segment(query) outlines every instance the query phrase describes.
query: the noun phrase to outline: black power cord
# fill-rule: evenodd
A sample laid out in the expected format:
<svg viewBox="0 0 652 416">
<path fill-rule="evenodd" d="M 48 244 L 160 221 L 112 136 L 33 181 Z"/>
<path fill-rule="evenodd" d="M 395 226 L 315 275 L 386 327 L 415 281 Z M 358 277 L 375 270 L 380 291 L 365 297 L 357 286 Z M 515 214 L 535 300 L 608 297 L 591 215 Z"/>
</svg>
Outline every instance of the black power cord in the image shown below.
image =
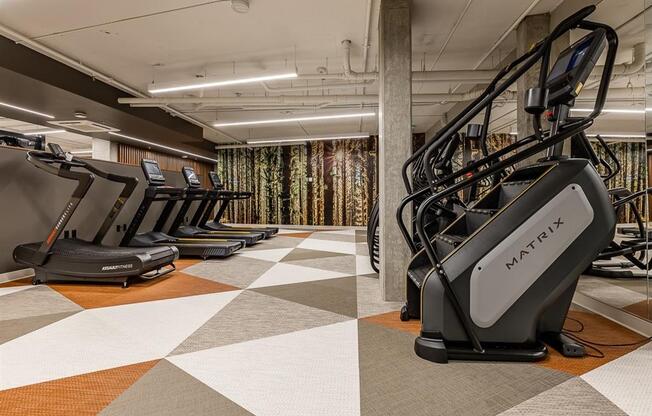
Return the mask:
<svg viewBox="0 0 652 416">
<path fill-rule="evenodd" d="M 642 345 L 652 340 L 652 336 L 636 342 L 619 344 L 609 344 L 592 341 L 581 337 L 576 334 L 583 332 L 586 326 L 578 319 L 567 317 L 566 319 L 579 325 L 579 329 L 573 329 L 563 328 L 561 333 L 582 345 L 586 348 L 595 352 L 597 354 L 591 354 L 587 353 L 586 356 L 597 358 L 604 358 L 606 354 L 597 347 L 612 347 L 616 348 L 623 347 L 630 347 Z"/>
</svg>

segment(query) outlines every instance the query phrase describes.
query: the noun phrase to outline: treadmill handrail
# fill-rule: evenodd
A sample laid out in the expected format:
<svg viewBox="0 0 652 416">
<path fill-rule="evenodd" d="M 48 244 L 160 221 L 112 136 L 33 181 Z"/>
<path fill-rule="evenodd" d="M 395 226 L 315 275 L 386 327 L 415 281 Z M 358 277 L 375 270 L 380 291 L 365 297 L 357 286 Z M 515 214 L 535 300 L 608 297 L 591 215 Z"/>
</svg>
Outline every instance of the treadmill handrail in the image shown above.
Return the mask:
<svg viewBox="0 0 652 416">
<path fill-rule="evenodd" d="M 138 178 L 120 175 L 104 171 L 91 164 L 84 160 L 73 157 L 71 160 L 63 159 L 49 152 L 36 151 L 28 152 L 28 160 L 39 167 L 51 173 L 61 176 L 59 173 L 63 168 L 70 172 L 72 167 L 84 168 L 92 174 L 113 182 L 121 183 L 124 185 L 121 191 L 97 232 L 92 241 L 93 244 L 100 245 L 126 203 L 133 193 L 139 183 Z M 53 167 L 54 164 L 60 164 L 59 169 Z"/>
<path fill-rule="evenodd" d="M 57 218 L 47 237 L 41 244 L 39 248 L 35 253 L 32 259 L 33 263 L 39 266 L 44 264 L 47 260 L 53 246 L 65 228 L 83 198 L 87 193 L 95 178 L 94 174 L 90 173 L 76 171 L 72 171 L 71 167 L 80 165 L 61 159 L 55 159 L 53 155 L 47 152 L 33 151 L 27 152 L 27 160 L 36 167 L 54 175 L 67 179 L 77 181 L 78 183 L 67 203 Z M 60 166 L 57 168 L 52 165 L 57 162 Z"/>
</svg>

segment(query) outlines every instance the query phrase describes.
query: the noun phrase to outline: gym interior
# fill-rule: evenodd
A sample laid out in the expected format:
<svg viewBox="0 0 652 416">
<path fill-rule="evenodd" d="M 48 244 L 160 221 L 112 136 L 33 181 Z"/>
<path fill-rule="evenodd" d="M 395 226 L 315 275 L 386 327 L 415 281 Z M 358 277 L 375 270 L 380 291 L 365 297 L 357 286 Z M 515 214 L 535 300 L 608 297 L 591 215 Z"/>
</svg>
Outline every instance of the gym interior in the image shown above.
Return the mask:
<svg viewBox="0 0 652 416">
<path fill-rule="evenodd" d="M 0 415 L 596 415 L 652 415 L 652 309 L 648 236 L 652 149 L 647 149 L 652 72 L 646 70 L 652 44 L 652 14 L 650 0 L 111 0 L 4 0 L 0 6 Z"/>
</svg>

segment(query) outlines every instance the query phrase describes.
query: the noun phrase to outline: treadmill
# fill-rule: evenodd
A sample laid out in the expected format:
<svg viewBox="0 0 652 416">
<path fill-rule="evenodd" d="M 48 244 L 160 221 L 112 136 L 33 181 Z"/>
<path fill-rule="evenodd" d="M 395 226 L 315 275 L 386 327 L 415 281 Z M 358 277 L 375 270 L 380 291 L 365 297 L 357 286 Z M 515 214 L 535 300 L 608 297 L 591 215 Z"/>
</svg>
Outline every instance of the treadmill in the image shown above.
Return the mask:
<svg viewBox="0 0 652 416">
<path fill-rule="evenodd" d="M 183 225 L 183 223 L 193 202 L 198 201 L 203 202 L 212 198 L 217 191 L 209 190 L 201 188 L 201 183 L 193 168 L 189 167 L 182 167 L 182 174 L 188 186 L 185 191 L 184 201 L 176 216 L 173 221 L 168 233 L 176 237 L 215 238 L 220 238 L 245 242 L 245 246 L 251 246 L 256 244 L 264 238 L 265 234 L 261 232 L 233 230 L 207 230 L 191 224 Z M 201 210 L 202 206 L 198 206 L 197 213 Z"/>
<path fill-rule="evenodd" d="M 238 192 L 225 190 L 224 186 L 216 172 L 210 171 L 209 176 L 213 189 L 208 198 L 204 200 L 197 210 L 190 224 L 206 230 L 219 231 L 228 230 L 237 231 L 260 232 L 264 233 L 266 238 L 272 237 L 278 233 L 278 227 L 236 226 L 229 226 L 221 223 L 221 219 L 225 212 L 230 202 L 236 200 L 243 200 L 251 198 L 252 192 Z M 209 221 L 212 213 L 217 205 L 218 201 L 222 202 L 213 220 Z"/>
<path fill-rule="evenodd" d="M 178 250 L 174 247 L 163 245 L 158 247 L 142 248 L 111 247 L 102 245 L 105 236 L 136 187 L 138 182 L 137 178 L 121 176 L 102 171 L 82 159 L 78 159 L 63 151 L 58 144 L 49 143 L 50 152 L 40 151 L 31 151 L 27 153 L 27 160 L 38 168 L 65 179 L 76 181 L 77 185 L 71 197 L 49 232 L 45 241 L 19 245 L 14 249 L 13 258 L 18 263 L 32 268 L 36 271 L 31 283 L 37 284 L 55 280 L 122 283 L 122 287 L 127 287 L 129 279 L 133 277 L 151 279 L 163 276 L 175 270 L 173 262 L 178 258 Z M 125 185 L 92 241 L 86 241 L 76 237 L 58 239 L 81 201 L 85 197 L 96 176 Z"/>
<path fill-rule="evenodd" d="M 148 184 L 143 199 L 132 220 L 121 242 L 120 246 L 139 247 L 151 247 L 171 245 L 177 248 L 183 257 L 199 257 L 205 259 L 213 257 L 222 258 L 227 257 L 245 245 L 241 242 L 212 239 L 182 238 L 170 236 L 162 231 L 169 216 L 177 202 L 184 199 L 185 192 L 183 188 L 166 186 L 165 178 L 157 162 L 153 160 L 141 159 L 141 166 Z M 137 233 L 153 202 L 155 202 L 166 202 L 160 217 L 151 231 L 142 233 Z"/>
</svg>

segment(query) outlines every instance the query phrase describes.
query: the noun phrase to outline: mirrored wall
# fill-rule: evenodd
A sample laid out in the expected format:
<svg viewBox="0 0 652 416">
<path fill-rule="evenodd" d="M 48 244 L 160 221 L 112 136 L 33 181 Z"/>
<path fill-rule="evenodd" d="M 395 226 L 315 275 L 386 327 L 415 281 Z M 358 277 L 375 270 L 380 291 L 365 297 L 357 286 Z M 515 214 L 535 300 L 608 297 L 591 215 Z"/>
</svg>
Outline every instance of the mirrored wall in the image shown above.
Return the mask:
<svg viewBox="0 0 652 416">
<path fill-rule="evenodd" d="M 597 155 L 606 162 L 600 169 L 610 193 L 617 217 L 616 236 L 610 247 L 604 250 L 599 257 L 585 273 L 578 284 L 578 293 L 640 318 L 652 321 L 648 241 L 648 226 L 650 222 L 648 189 L 652 184 L 650 173 L 652 166 L 647 138 L 652 131 L 652 119 L 648 110 L 652 107 L 650 96 L 652 89 L 652 70 L 646 63 L 652 47 L 652 0 L 632 0 L 616 14 L 608 11 L 618 2 L 607 0 L 599 4 L 594 20 L 609 24 L 616 29 L 619 37 L 619 54 L 604 112 L 588 132 Z"/>
</svg>

